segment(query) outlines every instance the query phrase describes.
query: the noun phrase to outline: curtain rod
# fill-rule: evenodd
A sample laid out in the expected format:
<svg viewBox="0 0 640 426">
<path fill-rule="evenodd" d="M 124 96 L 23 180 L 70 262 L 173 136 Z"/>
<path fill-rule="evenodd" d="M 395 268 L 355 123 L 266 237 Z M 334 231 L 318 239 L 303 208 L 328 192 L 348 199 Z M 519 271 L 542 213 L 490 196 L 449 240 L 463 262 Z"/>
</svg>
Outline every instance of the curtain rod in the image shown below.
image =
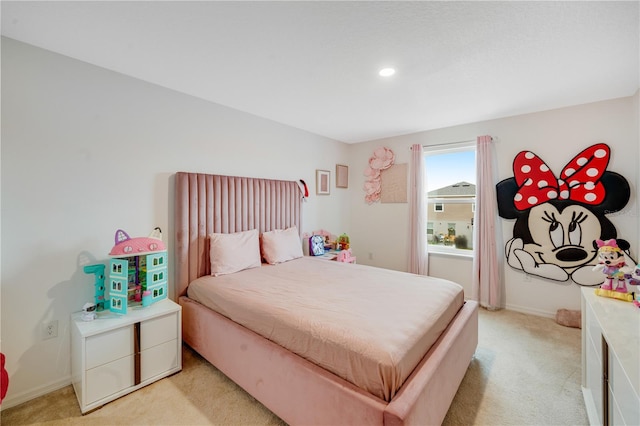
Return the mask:
<svg viewBox="0 0 640 426">
<path fill-rule="evenodd" d="M 465 143 L 472 143 L 476 141 L 474 140 L 462 140 L 464 141 L 450 142 L 427 145 L 423 145 L 422 144 L 423 148 L 428 148 L 442 146 L 452 146 Z M 410 150 L 412 150 L 412 146 L 409 146 Z M 494 140 L 492 136 L 491 138 L 492 142 Z"/>
</svg>

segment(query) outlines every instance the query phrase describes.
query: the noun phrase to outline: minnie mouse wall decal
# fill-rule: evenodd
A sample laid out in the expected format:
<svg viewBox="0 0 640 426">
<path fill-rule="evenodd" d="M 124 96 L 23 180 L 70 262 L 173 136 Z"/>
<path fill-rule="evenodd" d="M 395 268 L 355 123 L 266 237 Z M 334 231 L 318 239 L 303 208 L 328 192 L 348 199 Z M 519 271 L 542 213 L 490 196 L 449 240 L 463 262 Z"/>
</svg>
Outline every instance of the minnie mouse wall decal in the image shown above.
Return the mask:
<svg viewBox="0 0 640 426">
<path fill-rule="evenodd" d="M 513 164 L 514 177 L 503 180 L 496 185 L 499 216 L 505 219 L 516 219 L 513 229 L 513 237 L 506 243 L 505 254 L 509 265 L 528 274 L 558 281 L 567 281 L 571 278 L 577 285 L 594 286 L 602 283 L 602 274 L 593 271 L 598 255 L 597 240 L 617 239 L 620 245 L 628 247 L 626 241 L 618 239 L 616 228 L 605 215 L 621 211 L 630 199 L 630 188 L 626 179 L 618 173 L 606 170 L 610 156 L 610 147 L 602 142 L 588 147 L 573 158 L 562 170 L 558 178 L 537 155 L 529 151 L 521 151 L 515 158 Z M 626 250 L 625 254 L 628 264 L 635 264 Z"/>
</svg>

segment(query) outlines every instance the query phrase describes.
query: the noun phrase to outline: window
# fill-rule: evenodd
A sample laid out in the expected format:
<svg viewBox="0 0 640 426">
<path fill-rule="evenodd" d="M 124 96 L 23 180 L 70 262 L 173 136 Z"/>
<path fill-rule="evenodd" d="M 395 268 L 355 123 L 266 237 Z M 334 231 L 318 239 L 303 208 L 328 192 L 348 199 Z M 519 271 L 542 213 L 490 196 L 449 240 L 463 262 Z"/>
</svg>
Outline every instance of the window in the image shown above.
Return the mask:
<svg viewBox="0 0 640 426">
<path fill-rule="evenodd" d="M 427 199 L 427 237 L 431 252 L 443 252 L 461 254 L 469 254 L 473 248 L 473 220 L 475 208 L 476 185 L 475 158 L 475 142 L 468 142 L 449 146 L 425 147 L 425 156 Z"/>
</svg>

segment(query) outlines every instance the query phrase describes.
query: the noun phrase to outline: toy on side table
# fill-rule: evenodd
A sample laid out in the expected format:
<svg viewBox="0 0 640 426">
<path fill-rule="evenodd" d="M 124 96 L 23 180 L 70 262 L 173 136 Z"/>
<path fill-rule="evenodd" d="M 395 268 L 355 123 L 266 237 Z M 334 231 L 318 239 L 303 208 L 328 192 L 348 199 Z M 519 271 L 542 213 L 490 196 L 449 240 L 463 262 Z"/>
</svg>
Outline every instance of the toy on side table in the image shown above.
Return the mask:
<svg viewBox="0 0 640 426">
<path fill-rule="evenodd" d="M 309 254 L 313 256 L 322 256 L 325 252 L 325 237 L 321 235 L 317 235 L 313 234 L 309 239 Z"/>
<path fill-rule="evenodd" d="M 96 304 L 89 302 L 88 302 L 83 305 L 82 316 L 82 320 L 85 321 L 92 321 L 97 318 L 96 317 Z"/>
<path fill-rule="evenodd" d="M 592 270 L 601 270 L 606 276 L 602 285 L 594 292 L 599 296 L 607 297 L 630 302 L 634 300 L 634 293 L 628 293 L 626 281 L 632 269 L 627 266 L 623 249 L 628 249 L 628 247 L 620 247 L 615 239 L 605 241 L 597 239 L 596 243 L 598 250 L 599 263 Z"/>
<path fill-rule="evenodd" d="M 343 233 L 338 237 L 337 241 L 337 245 L 338 245 L 340 250 L 344 250 L 349 249 L 350 245 L 350 240 L 348 235 Z M 338 249 L 338 247 L 335 248 Z"/>
<path fill-rule="evenodd" d="M 352 256 L 352 254 L 351 249 L 344 249 L 339 252 L 336 257 L 336 261 L 338 262 L 349 263 L 356 263 L 356 257 Z"/>
<path fill-rule="evenodd" d="M 104 282 L 105 278 L 105 265 L 101 264 L 95 264 L 93 265 L 86 265 L 83 269 L 86 274 L 95 274 L 95 284 L 94 282 L 95 290 L 94 298 L 95 300 L 95 311 L 103 311 L 105 304 L 105 286 Z"/>
<path fill-rule="evenodd" d="M 109 310 L 116 313 L 126 314 L 128 307 L 138 305 L 147 306 L 167 297 L 167 254 L 165 245 L 162 240 L 160 228 L 155 228 L 149 236 L 132 238 L 124 231 L 120 229 L 115 232 L 115 244 L 109 254 L 112 258 L 110 262 L 109 279 Z"/>
</svg>

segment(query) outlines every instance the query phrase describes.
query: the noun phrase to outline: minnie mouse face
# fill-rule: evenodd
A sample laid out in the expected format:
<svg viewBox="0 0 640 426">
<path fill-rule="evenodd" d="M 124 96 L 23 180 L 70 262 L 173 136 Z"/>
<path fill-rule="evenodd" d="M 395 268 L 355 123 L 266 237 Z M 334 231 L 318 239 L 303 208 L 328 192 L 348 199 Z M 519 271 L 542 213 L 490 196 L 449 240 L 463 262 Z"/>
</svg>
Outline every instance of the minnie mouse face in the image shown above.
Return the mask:
<svg viewBox="0 0 640 426">
<path fill-rule="evenodd" d="M 594 258 L 596 254 L 592 247 L 591 242 L 600 237 L 601 228 L 598 219 L 590 210 L 580 205 L 571 205 L 561 211 L 551 203 L 545 203 L 530 209 L 528 221 L 540 226 L 529 227 L 533 243 L 525 245 L 525 249 L 535 254 L 536 261 L 540 263 L 553 263 L 565 269 L 577 267 L 583 265 Z"/>
<path fill-rule="evenodd" d="M 513 161 L 514 177 L 500 182 L 496 185 L 499 215 L 506 219 L 516 219 L 513 230 L 513 238 L 505 245 L 508 264 L 529 274 L 560 281 L 566 281 L 572 278 L 576 283 L 584 285 L 598 285 L 601 281 L 601 275 L 591 272 L 597 256 L 596 240 L 617 238 L 617 230 L 604 214 L 621 210 L 627 203 L 630 197 L 630 188 L 625 178 L 614 172 L 606 171 L 610 153 L 609 147 L 604 144 L 596 144 L 582 151 L 563 168 L 558 179 L 537 155 L 527 151 L 520 152 Z"/>
<path fill-rule="evenodd" d="M 617 266 L 625 264 L 624 253 L 620 250 L 616 250 L 614 251 L 600 251 L 598 255 L 599 262 L 607 266 Z"/>
</svg>

